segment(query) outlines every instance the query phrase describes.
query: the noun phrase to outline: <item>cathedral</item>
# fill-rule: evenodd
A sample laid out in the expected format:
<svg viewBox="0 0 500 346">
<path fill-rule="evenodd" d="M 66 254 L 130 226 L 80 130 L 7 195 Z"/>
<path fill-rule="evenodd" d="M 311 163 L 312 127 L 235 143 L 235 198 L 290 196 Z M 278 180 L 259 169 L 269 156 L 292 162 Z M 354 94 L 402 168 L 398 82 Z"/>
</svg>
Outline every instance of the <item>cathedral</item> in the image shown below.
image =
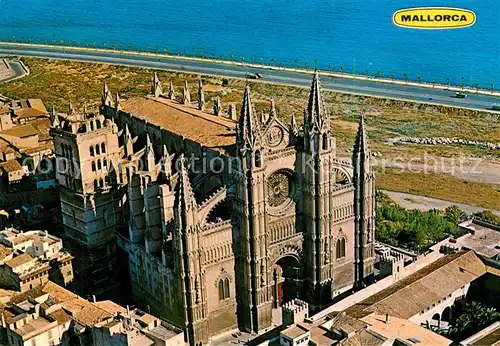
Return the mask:
<svg viewBox="0 0 500 346">
<path fill-rule="evenodd" d="M 57 180 L 61 189 L 61 206 L 65 236 L 80 263 L 74 276 L 91 295 L 120 285 L 115 268 L 120 265 L 127 269 L 135 303 L 170 322 L 186 330 L 191 345 L 203 345 L 216 335 L 237 329 L 254 333 L 271 326 L 273 309 L 297 296 L 308 302 L 312 313 L 327 305 L 337 296 L 355 287 L 362 287 L 374 272 L 375 184 L 364 118 L 360 119 L 351 163 L 336 156 L 336 144 L 329 112 L 322 96 L 319 74 L 315 73 L 304 113 L 303 125 L 299 126 L 294 117 L 288 125 L 280 119 L 272 100 L 268 114 L 258 115 L 253 105 L 250 87 L 245 87 L 238 117 L 233 103 L 226 113 L 219 97 L 213 99 L 213 110 L 207 111 L 203 84 L 200 78 L 196 102 L 192 102 L 188 82 L 179 95 L 171 82 L 167 92 L 155 73 L 150 96 L 122 100 L 104 84 L 100 110 L 96 113 L 78 113 L 70 106 L 67 112 L 51 114 L 51 132 L 56 147 Z"/>
</svg>

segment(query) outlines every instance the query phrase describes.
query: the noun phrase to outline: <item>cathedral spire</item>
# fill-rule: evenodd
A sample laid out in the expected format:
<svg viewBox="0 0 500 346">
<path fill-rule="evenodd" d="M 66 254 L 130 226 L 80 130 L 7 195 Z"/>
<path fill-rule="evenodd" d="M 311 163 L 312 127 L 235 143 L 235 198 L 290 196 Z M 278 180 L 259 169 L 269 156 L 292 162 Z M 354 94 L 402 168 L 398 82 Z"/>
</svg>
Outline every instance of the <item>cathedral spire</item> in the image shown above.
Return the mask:
<svg viewBox="0 0 500 346">
<path fill-rule="evenodd" d="M 153 146 L 148 133 L 146 135 L 146 145 L 145 149 L 146 161 L 146 166 L 144 170 L 146 171 L 150 171 L 154 170 L 155 166 L 155 156 Z"/>
<path fill-rule="evenodd" d="M 313 79 L 309 95 L 308 105 L 307 106 L 307 116 L 305 120 L 309 131 L 310 131 L 316 127 L 319 130 L 329 130 L 329 115 L 327 111 L 321 90 L 321 86 L 319 78 L 319 74 L 316 69 Z"/>
<path fill-rule="evenodd" d="M 106 80 L 105 82 L 104 80 L 103 85 L 101 100 L 102 105 L 111 106 L 113 102 L 110 90 L 109 90 Z"/>
<path fill-rule="evenodd" d="M 127 158 L 132 155 L 134 154 L 133 147 L 133 140 L 127 124 L 125 124 L 124 139 L 124 145 L 125 157 Z"/>
<path fill-rule="evenodd" d="M 190 97 L 190 93 L 188 83 L 189 82 L 185 81 L 184 86 L 183 92 L 183 96 L 182 103 L 185 105 L 190 105 L 191 101 Z"/>
<path fill-rule="evenodd" d="M 170 100 L 174 100 L 176 99 L 175 94 L 174 86 L 173 81 L 170 81 L 170 86 L 169 90 L 168 97 Z"/>
<path fill-rule="evenodd" d="M 117 91 L 116 96 L 116 105 L 115 103 L 116 113 L 118 113 L 121 109 L 121 102 L 119 93 Z"/>
<path fill-rule="evenodd" d="M 358 129 L 355 140 L 354 147 L 354 153 L 369 154 L 369 147 L 366 128 L 365 125 L 364 115 L 362 114 L 360 117 Z"/>
<path fill-rule="evenodd" d="M 276 107 L 275 100 L 276 99 L 272 98 L 270 100 L 270 109 L 269 118 L 272 118 L 276 116 L 277 115 L 276 111 Z"/>
<path fill-rule="evenodd" d="M 73 115 L 74 113 L 74 108 L 72 104 L 71 100 L 69 101 L 68 110 L 68 115 Z"/>
<path fill-rule="evenodd" d="M 296 136 L 298 135 L 298 127 L 296 121 L 295 115 L 292 115 L 292 118 L 290 124 L 290 129 L 292 133 Z"/>
<path fill-rule="evenodd" d="M 59 118 L 56 112 L 55 105 L 52 108 L 50 119 L 51 119 L 51 127 L 56 128 L 60 126 Z"/>
<path fill-rule="evenodd" d="M 167 149 L 166 145 L 163 145 L 162 157 L 161 164 L 161 169 L 164 175 L 168 180 L 172 174 L 172 161 L 169 153 Z"/>
<path fill-rule="evenodd" d="M 251 101 L 250 90 L 249 86 L 247 86 L 244 91 L 243 100 L 239 122 L 239 132 L 240 142 L 243 147 L 253 148 L 257 141 L 260 134 L 260 131 L 258 121 L 256 121 L 255 112 Z"/>
<path fill-rule="evenodd" d="M 190 224 L 187 217 L 187 213 L 196 211 L 197 206 L 193 191 L 189 180 L 187 162 L 183 154 L 179 158 L 179 168 L 177 184 L 176 189 L 176 209 L 183 217 L 180 218 L 183 224 L 181 226 L 188 228 Z"/>
<path fill-rule="evenodd" d="M 156 70 L 154 73 L 151 92 L 155 97 L 158 97 L 163 94 L 163 91 L 161 83 L 159 79 Z"/>
<path fill-rule="evenodd" d="M 198 109 L 202 111 L 204 111 L 205 104 L 205 100 L 203 88 L 203 82 L 201 78 L 199 79 L 198 92 Z"/>
</svg>

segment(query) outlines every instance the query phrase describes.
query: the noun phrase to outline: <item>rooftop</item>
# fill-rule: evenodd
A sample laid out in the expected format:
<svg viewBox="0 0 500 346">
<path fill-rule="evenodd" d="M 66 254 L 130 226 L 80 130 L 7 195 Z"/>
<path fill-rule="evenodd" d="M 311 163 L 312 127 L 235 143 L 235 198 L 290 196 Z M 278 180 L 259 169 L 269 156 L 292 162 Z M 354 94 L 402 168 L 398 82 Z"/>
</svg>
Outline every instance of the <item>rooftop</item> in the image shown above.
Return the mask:
<svg viewBox="0 0 500 346">
<path fill-rule="evenodd" d="M 15 332 L 19 335 L 24 337 L 30 334 L 34 333 L 38 334 L 42 332 L 51 328 L 51 322 L 47 321 L 45 318 L 39 317 L 28 322 L 28 323 L 17 329 L 15 329 Z"/>
<path fill-rule="evenodd" d="M 14 160 L 9 160 L 5 162 L 0 163 L 0 164 L 2 168 L 5 172 L 9 173 L 17 171 L 22 170 L 22 167 L 17 160 L 13 159 Z"/>
<path fill-rule="evenodd" d="M 448 255 L 438 260 L 383 290 L 348 308 L 345 313 L 357 318 L 362 318 L 374 312 L 378 314 L 388 314 L 401 318 L 408 319 L 462 287 L 486 273 L 486 267 L 473 251 L 462 251 L 457 253 Z"/>
<path fill-rule="evenodd" d="M 307 333 L 308 333 L 308 330 L 305 328 L 299 325 L 294 325 L 282 331 L 281 334 L 282 334 L 292 339 L 294 339 L 298 337 Z"/>
<path fill-rule="evenodd" d="M 145 97 L 139 97 L 122 101 L 122 110 L 131 114 L 138 118 L 147 120 L 148 122 L 191 140 L 207 147 L 227 151 L 228 147 L 235 144 L 235 130 L 236 122 L 226 118 L 220 117 L 203 112 L 189 106 L 179 104 L 178 102 L 162 98 Z"/>
<path fill-rule="evenodd" d="M 390 321 L 386 323 L 385 316 L 379 315 L 371 315 L 363 318 L 362 320 L 370 325 L 370 330 L 382 335 L 387 338 L 398 338 L 408 342 L 410 338 L 414 338 L 420 341 L 421 345 L 445 346 L 450 345 L 452 341 L 438 334 L 405 319 L 390 316 Z"/>
<path fill-rule="evenodd" d="M 7 261 L 4 263 L 12 268 L 25 264 L 32 261 L 33 259 L 31 256 L 25 253 L 23 253 Z"/>
<path fill-rule="evenodd" d="M 463 247 L 470 250 L 474 250 L 478 254 L 488 258 L 492 258 L 500 254 L 500 226 L 492 225 L 488 225 L 480 221 L 472 220 L 468 220 L 459 225 L 462 229 L 467 229 L 470 233 L 463 236 L 457 239 L 456 242 L 458 246 Z"/>
</svg>

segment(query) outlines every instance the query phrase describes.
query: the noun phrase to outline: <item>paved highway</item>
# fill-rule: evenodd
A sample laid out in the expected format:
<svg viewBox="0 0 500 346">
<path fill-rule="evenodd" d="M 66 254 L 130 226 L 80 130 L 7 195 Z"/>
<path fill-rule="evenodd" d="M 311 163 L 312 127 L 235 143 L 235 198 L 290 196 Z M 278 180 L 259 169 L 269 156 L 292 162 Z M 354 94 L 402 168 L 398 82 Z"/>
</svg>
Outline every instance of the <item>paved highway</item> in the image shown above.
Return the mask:
<svg viewBox="0 0 500 346">
<path fill-rule="evenodd" d="M 238 78 L 245 78 L 247 73 L 260 73 L 263 77 L 261 81 L 266 82 L 281 83 L 302 86 L 309 86 L 312 77 L 308 74 L 290 71 L 277 70 L 227 64 L 211 61 L 200 61 L 164 56 L 152 56 L 116 51 L 105 52 L 101 51 L 69 49 L 62 47 L 48 47 L 13 45 L 0 43 L 0 55 L 23 56 L 57 59 L 76 60 L 88 62 L 135 66 L 154 69 L 162 69 Z M 468 94 L 467 98 L 454 98 L 455 91 L 432 88 L 427 88 L 409 85 L 384 83 L 374 80 L 355 80 L 346 78 L 327 76 L 322 76 L 322 86 L 328 90 L 365 94 L 383 97 L 404 99 L 460 107 L 464 107 L 480 109 L 490 109 L 494 103 L 500 103 L 500 97 L 492 95 Z"/>
</svg>

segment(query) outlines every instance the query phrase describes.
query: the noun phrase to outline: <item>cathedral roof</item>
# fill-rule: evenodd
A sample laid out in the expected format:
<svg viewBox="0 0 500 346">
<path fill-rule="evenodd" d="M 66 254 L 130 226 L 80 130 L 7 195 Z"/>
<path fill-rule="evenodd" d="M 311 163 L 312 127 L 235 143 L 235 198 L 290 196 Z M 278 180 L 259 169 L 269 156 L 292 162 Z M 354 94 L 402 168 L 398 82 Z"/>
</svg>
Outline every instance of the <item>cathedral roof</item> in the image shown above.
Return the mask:
<svg viewBox="0 0 500 346">
<path fill-rule="evenodd" d="M 214 116 L 200 111 L 193 107 L 182 105 L 177 102 L 163 98 L 157 99 L 139 97 L 126 100 L 122 100 L 122 111 L 130 113 L 138 118 L 146 120 L 151 123 L 192 141 L 227 154 L 228 148 L 235 144 L 234 130 L 236 123 L 229 119 Z"/>
</svg>

